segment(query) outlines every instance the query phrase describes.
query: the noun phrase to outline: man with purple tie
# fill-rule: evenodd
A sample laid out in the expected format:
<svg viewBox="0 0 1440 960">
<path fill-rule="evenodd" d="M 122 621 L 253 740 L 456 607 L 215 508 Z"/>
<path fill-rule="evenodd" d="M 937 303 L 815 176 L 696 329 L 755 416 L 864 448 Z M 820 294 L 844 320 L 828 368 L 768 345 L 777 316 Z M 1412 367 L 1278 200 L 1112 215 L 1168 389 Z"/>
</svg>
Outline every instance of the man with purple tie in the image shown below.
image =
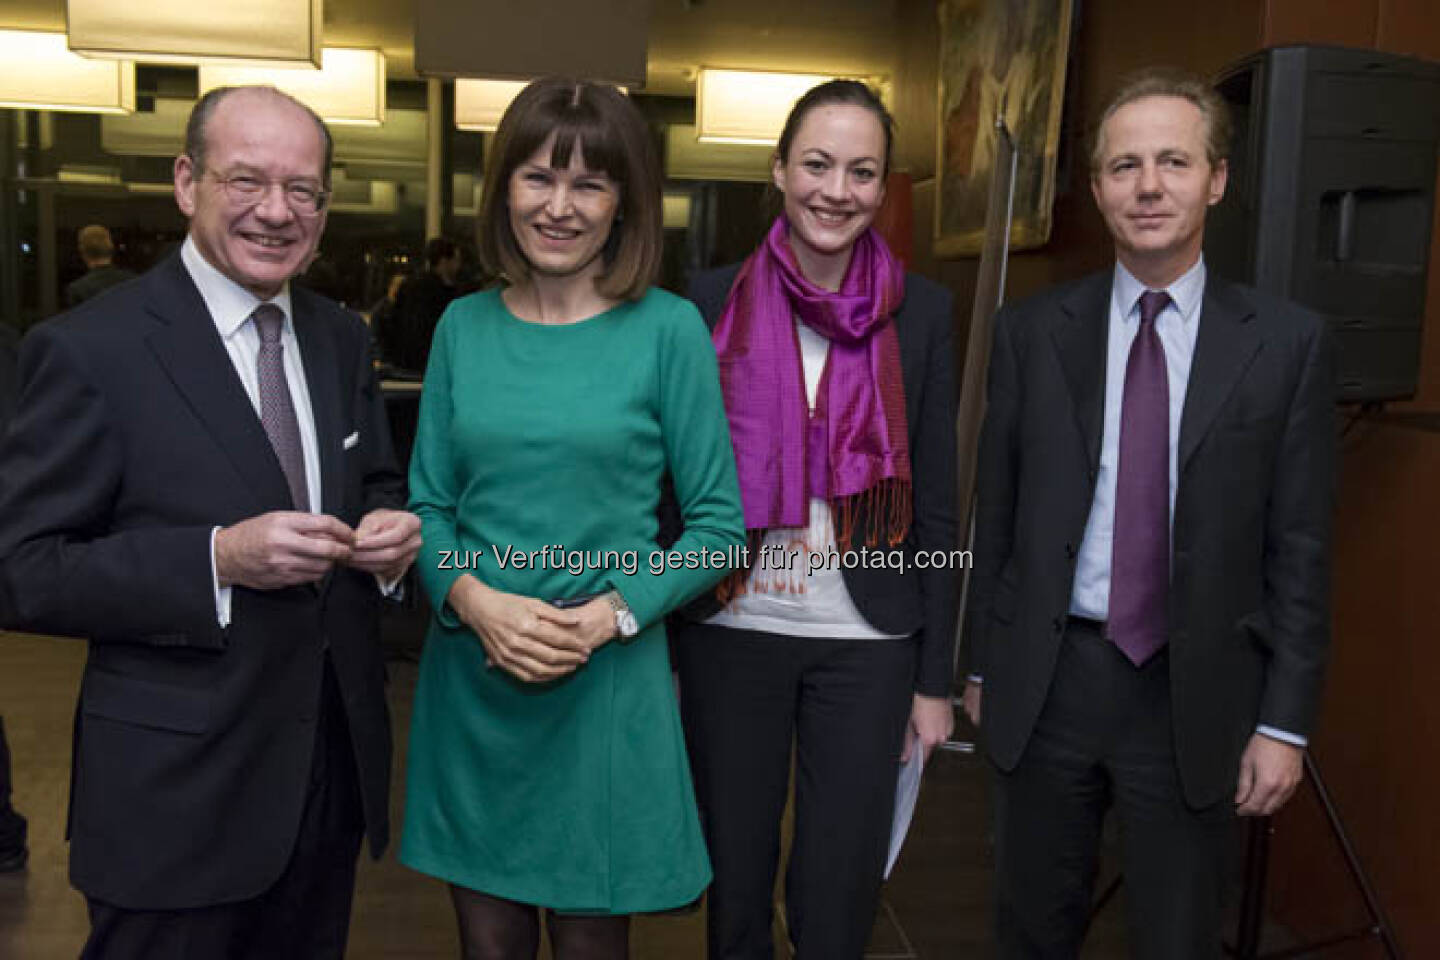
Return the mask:
<svg viewBox="0 0 1440 960">
<path fill-rule="evenodd" d="M 1226 841 L 1236 817 L 1273 814 L 1296 788 L 1319 701 L 1329 634 L 1328 590 L 1335 447 L 1331 353 L 1322 319 L 1299 307 L 1207 275 L 1202 246 L 1206 213 L 1225 193 L 1229 125 L 1224 104 L 1202 80 L 1154 70 L 1129 80 L 1104 110 L 1091 159 L 1092 193 L 1115 243 L 1115 268 L 1005 308 L 997 318 L 979 463 L 975 558 L 966 629 L 970 676 L 964 701 L 997 770 L 997 932 L 1001 957 L 1077 957 L 1090 910 L 1103 817 L 1112 805 L 1119 819 L 1130 947 L 1137 958 L 1218 958 Z"/>
</svg>

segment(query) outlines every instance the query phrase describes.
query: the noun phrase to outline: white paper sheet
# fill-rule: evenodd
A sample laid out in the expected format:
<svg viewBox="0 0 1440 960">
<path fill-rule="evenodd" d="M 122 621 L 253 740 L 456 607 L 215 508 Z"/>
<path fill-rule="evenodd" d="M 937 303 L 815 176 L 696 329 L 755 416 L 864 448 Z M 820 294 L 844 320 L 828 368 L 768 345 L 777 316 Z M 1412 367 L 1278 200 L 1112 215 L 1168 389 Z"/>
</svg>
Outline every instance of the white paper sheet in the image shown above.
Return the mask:
<svg viewBox="0 0 1440 960">
<path fill-rule="evenodd" d="M 924 762 L 924 753 L 919 744 L 915 742 L 909 761 L 900 767 L 897 780 L 895 806 L 887 860 L 884 876 L 888 879 L 900 852 L 909 829 L 918 797 Z"/>
</svg>

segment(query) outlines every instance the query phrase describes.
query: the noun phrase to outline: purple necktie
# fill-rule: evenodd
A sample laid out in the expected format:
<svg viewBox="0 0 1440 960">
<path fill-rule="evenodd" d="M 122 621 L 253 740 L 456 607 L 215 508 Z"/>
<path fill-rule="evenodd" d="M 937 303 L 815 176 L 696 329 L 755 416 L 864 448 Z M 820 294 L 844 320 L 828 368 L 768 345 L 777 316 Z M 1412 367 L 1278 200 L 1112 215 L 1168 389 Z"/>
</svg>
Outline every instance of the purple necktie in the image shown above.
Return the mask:
<svg viewBox="0 0 1440 960">
<path fill-rule="evenodd" d="M 309 497 L 298 420 L 285 373 L 283 361 L 283 346 L 280 339 L 284 316 L 281 308 L 269 303 L 261 303 L 251 315 L 260 337 L 260 345 L 257 356 L 257 367 L 262 424 L 279 461 L 288 484 L 295 510 L 309 511 Z"/>
<path fill-rule="evenodd" d="M 1140 296 L 1140 327 L 1131 347 L 1126 367 L 1121 417 L 1108 620 L 1108 635 L 1137 667 L 1151 658 L 1167 642 L 1167 608 L 1170 556 L 1169 501 L 1169 393 L 1164 349 L 1156 330 L 1155 319 L 1172 300 L 1164 291 L 1147 291 Z"/>
</svg>

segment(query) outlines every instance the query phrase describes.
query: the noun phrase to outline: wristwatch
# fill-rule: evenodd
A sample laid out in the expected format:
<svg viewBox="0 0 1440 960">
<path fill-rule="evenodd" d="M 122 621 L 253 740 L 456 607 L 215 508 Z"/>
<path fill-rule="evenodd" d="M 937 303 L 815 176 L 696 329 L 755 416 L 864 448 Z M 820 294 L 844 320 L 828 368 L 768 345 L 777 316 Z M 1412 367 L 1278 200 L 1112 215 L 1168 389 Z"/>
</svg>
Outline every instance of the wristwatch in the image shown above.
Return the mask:
<svg viewBox="0 0 1440 960">
<path fill-rule="evenodd" d="M 615 613 L 617 631 L 621 640 L 634 638 L 639 633 L 639 625 L 632 611 L 621 594 L 616 589 L 611 589 L 603 595 Z"/>
</svg>

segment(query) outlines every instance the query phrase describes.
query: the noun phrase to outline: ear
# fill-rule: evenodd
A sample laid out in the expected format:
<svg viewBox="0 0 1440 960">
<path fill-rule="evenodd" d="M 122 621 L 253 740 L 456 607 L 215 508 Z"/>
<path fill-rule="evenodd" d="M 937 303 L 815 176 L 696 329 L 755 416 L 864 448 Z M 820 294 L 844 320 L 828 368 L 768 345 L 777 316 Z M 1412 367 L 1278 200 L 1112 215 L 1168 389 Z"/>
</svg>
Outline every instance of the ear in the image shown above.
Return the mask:
<svg viewBox="0 0 1440 960">
<path fill-rule="evenodd" d="M 182 153 L 175 161 L 173 174 L 175 198 L 180 211 L 188 218 L 194 216 L 195 206 L 195 193 L 200 183 L 192 158 Z"/>
<path fill-rule="evenodd" d="M 775 187 L 782 195 L 785 193 L 784 184 L 784 162 L 777 152 L 772 159 L 772 180 Z"/>
<path fill-rule="evenodd" d="M 1228 181 L 1228 161 L 1223 159 L 1214 165 L 1210 177 L 1208 206 L 1213 206 L 1222 200 Z"/>
</svg>

